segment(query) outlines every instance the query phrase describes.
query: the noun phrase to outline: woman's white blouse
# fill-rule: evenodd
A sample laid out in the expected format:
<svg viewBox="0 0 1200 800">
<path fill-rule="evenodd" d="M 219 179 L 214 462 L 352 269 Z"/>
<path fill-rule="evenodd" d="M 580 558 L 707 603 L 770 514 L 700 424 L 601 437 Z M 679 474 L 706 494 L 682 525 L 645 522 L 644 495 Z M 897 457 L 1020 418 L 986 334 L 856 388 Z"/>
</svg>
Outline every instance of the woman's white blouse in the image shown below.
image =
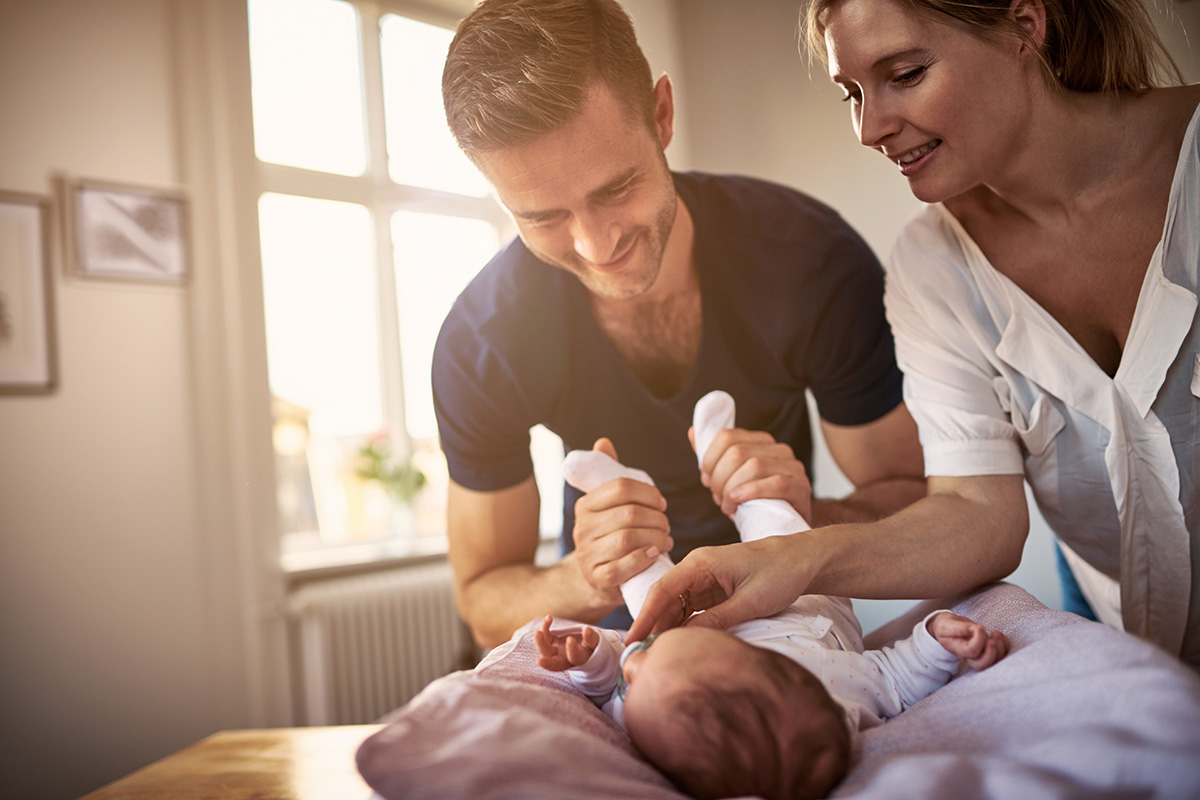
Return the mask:
<svg viewBox="0 0 1200 800">
<path fill-rule="evenodd" d="M 1126 629 L 1156 642 L 1193 664 L 1200 664 L 1200 592 L 1191 588 L 1200 563 L 1200 331 L 1197 321 L 1198 264 L 1200 260 L 1200 161 L 1197 150 L 1197 112 L 1188 128 L 1174 178 L 1163 236 L 1148 268 L 1120 365 L 1111 379 L 1049 313 L 991 265 L 957 220 L 941 205 L 926 206 L 901 234 L 888 264 L 886 305 L 905 382 L 905 399 L 919 426 L 928 476 L 1024 474 L 1050 527 L 1083 561 L 1120 583 L 1120 610 Z"/>
</svg>

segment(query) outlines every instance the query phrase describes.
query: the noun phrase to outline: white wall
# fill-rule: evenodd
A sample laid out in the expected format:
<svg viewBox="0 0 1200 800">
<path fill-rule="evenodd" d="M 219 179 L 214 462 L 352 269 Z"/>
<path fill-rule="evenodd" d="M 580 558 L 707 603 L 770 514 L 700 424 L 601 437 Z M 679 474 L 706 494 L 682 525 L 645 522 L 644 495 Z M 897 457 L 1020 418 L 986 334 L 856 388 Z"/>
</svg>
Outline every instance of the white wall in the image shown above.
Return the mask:
<svg viewBox="0 0 1200 800">
<path fill-rule="evenodd" d="M 663 74 L 668 75 L 674 88 L 676 111 L 676 127 L 674 137 L 667 150 L 669 163 L 673 169 L 690 169 L 692 158 L 692 130 L 689 124 L 689 95 L 686 71 L 683 62 L 682 30 L 679 21 L 681 13 L 686 13 L 686 9 L 681 10 L 677 3 L 660 0 L 625 0 L 621 3 L 634 22 L 638 41 L 650 65 L 652 75 L 656 80 Z"/>
<path fill-rule="evenodd" d="M 0 768 L 6 797 L 74 798 L 219 729 L 262 723 L 248 698 L 239 614 L 221 588 L 235 568 L 224 533 L 208 525 L 213 510 L 203 495 L 194 367 L 193 286 L 167 288 L 66 278 L 57 254 L 53 268 L 60 386 L 51 396 L 0 396 Z M 166 0 L 6 2 L 0 8 L 0 188 L 49 195 L 54 172 L 158 186 L 182 183 L 175 4 Z"/>
</svg>

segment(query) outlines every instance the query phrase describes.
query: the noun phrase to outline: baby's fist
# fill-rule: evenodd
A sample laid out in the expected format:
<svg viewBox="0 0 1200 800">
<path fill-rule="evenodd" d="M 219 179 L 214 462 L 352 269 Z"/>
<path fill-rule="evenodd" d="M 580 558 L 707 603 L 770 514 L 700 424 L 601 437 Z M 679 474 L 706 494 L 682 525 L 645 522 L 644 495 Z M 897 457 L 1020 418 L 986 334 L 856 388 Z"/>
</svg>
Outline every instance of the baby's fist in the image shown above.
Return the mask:
<svg viewBox="0 0 1200 800">
<path fill-rule="evenodd" d="M 1005 634 L 999 631 L 993 631 L 990 635 L 984 626 L 965 617 L 949 612 L 941 612 L 932 617 L 927 624 L 927 629 L 943 648 L 967 663 L 972 669 L 981 670 L 991 666 L 1006 656 L 1010 649 L 1010 642 Z"/>
</svg>

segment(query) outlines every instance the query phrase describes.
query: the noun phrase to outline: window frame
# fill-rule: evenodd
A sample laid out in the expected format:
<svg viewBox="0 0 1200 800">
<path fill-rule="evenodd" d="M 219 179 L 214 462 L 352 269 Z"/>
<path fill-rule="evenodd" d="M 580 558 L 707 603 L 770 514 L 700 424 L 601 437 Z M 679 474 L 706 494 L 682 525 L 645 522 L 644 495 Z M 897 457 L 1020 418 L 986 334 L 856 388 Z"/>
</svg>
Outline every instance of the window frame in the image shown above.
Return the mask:
<svg viewBox="0 0 1200 800">
<path fill-rule="evenodd" d="M 473 4 L 447 2 L 445 7 L 402 0 L 375 2 L 368 0 L 341 0 L 354 7 L 358 15 L 366 153 L 366 167 L 362 175 L 350 176 L 263 161 L 254 155 L 257 176 L 256 197 L 271 193 L 354 203 L 366 207 L 372 222 L 379 333 L 379 370 L 384 418 L 393 432 L 393 448 L 401 458 L 412 452 L 412 443 L 406 422 L 401 335 L 391 224 L 394 213 L 405 211 L 485 221 L 494 228 L 501 243 L 515 235 L 515 225 L 491 193 L 477 197 L 395 182 L 389 173 L 381 41 L 383 17 L 393 14 L 454 31 L 462 14 L 469 12 Z M 290 579 L 327 571 L 366 567 L 429 556 L 428 549 L 392 537 L 313 549 L 289 550 L 286 546 L 289 532 L 277 530 L 281 567 Z M 445 553 L 444 541 L 437 554 Z"/>
</svg>

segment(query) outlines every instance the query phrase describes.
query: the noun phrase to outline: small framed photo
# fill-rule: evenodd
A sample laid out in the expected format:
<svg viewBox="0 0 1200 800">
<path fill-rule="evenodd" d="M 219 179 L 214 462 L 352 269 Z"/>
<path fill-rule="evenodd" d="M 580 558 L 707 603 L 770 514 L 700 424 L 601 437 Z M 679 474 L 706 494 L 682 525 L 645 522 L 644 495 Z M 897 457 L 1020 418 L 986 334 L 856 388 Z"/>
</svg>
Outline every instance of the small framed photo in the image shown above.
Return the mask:
<svg viewBox="0 0 1200 800">
<path fill-rule="evenodd" d="M 0 393 L 46 393 L 52 391 L 56 382 L 56 371 L 49 238 L 50 200 L 42 196 L 0 191 Z"/>
<path fill-rule="evenodd" d="M 150 188 L 88 180 L 76 180 L 67 183 L 65 194 L 69 211 L 68 236 L 71 253 L 71 269 L 74 274 L 85 277 L 176 284 L 185 282 L 189 276 L 190 262 L 187 204 L 182 193 L 174 190 Z"/>
</svg>

